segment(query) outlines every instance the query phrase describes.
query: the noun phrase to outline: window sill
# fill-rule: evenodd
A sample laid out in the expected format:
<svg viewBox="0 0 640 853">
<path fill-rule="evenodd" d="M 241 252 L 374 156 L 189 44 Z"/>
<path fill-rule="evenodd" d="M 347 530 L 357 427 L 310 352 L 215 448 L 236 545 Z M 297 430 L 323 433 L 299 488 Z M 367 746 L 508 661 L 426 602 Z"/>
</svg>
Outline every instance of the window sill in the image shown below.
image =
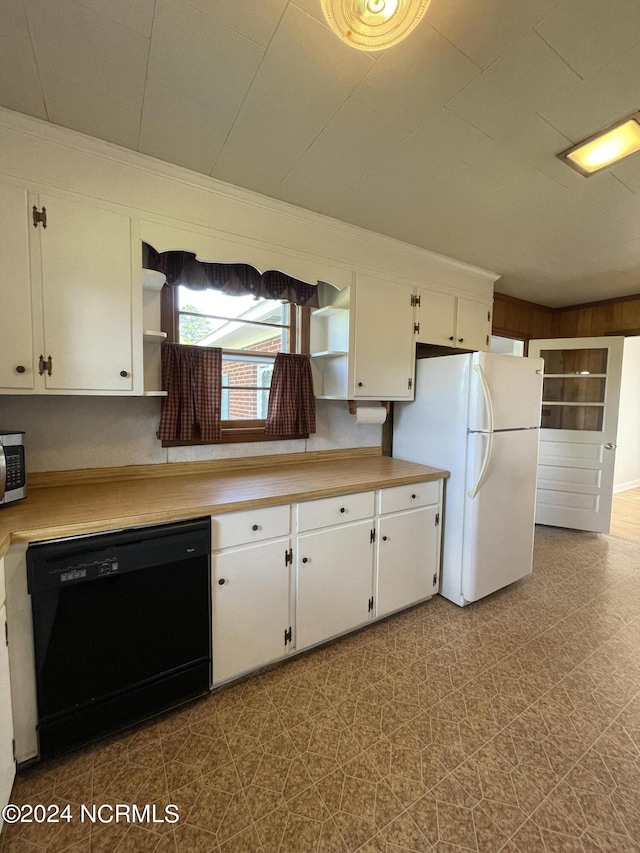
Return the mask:
<svg viewBox="0 0 640 853">
<path fill-rule="evenodd" d="M 253 442 L 276 441 L 280 441 L 300 439 L 305 439 L 309 438 L 309 433 L 295 434 L 278 436 L 268 435 L 264 432 L 264 427 L 230 428 L 226 429 L 222 427 L 222 438 L 215 442 L 197 439 L 184 441 L 176 440 L 168 440 L 162 441 L 162 447 L 169 447 L 192 446 L 226 444 Z"/>
</svg>

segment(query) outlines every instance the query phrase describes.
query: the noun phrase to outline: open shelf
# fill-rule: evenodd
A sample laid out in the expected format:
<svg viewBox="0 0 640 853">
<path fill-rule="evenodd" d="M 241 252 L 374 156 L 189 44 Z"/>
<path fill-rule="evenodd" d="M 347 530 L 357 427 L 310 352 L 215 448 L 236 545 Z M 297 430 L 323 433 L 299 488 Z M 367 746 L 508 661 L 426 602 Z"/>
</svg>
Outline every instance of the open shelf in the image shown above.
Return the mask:
<svg viewBox="0 0 640 853">
<path fill-rule="evenodd" d="M 160 291 L 166 282 L 166 277 L 164 274 L 154 270 L 143 269 L 143 289 L 150 291 Z"/>
<path fill-rule="evenodd" d="M 143 340 L 146 342 L 163 342 L 167 337 L 167 333 L 162 331 L 156 330 L 144 330 L 143 335 Z"/>
<path fill-rule="evenodd" d="M 145 391 L 144 394 L 145 397 L 166 397 L 169 392 L 161 390 L 157 390 L 155 391 Z"/>
<path fill-rule="evenodd" d="M 315 352 L 311 353 L 311 358 L 335 358 L 345 356 L 349 353 L 343 350 L 328 350 L 324 351 Z"/>
</svg>

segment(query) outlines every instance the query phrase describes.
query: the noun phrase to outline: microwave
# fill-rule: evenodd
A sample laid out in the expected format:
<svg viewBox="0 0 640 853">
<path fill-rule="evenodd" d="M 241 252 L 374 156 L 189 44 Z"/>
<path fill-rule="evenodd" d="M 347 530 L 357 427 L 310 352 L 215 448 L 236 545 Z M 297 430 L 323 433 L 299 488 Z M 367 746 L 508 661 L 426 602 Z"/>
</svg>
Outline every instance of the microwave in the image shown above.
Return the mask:
<svg viewBox="0 0 640 853">
<path fill-rule="evenodd" d="M 26 473 L 23 432 L 17 431 L 0 431 L 0 506 L 26 497 Z"/>
</svg>

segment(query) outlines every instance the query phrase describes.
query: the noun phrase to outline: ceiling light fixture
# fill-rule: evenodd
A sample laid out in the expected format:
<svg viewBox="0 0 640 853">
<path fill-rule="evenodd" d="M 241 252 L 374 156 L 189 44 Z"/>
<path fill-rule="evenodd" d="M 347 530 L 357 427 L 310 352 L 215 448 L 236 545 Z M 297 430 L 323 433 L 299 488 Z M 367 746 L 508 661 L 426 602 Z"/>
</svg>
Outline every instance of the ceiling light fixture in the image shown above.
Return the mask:
<svg viewBox="0 0 640 853">
<path fill-rule="evenodd" d="M 618 162 L 624 158 L 640 150 L 640 112 L 632 117 L 627 118 L 598 133 L 558 155 L 563 160 L 582 175 L 587 177 Z"/>
<path fill-rule="evenodd" d="M 408 35 L 419 24 L 431 0 L 321 0 L 323 12 L 331 28 L 339 38 L 354 48 L 365 51 L 383 50 L 396 44 Z"/>
</svg>

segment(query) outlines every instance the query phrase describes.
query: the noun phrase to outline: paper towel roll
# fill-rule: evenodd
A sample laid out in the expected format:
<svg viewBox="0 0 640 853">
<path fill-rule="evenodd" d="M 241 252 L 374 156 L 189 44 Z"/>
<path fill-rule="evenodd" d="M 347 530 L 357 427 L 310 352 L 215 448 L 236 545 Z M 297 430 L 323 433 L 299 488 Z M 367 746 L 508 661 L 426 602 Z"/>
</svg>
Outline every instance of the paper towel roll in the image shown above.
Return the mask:
<svg viewBox="0 0 640 853">
<path fill-rule="evenodd" d="M 356 424 L 382 424 L 386 421 L 387 413 L 385 406 L 359 406 L 356 411 Z"/>
</svg>

